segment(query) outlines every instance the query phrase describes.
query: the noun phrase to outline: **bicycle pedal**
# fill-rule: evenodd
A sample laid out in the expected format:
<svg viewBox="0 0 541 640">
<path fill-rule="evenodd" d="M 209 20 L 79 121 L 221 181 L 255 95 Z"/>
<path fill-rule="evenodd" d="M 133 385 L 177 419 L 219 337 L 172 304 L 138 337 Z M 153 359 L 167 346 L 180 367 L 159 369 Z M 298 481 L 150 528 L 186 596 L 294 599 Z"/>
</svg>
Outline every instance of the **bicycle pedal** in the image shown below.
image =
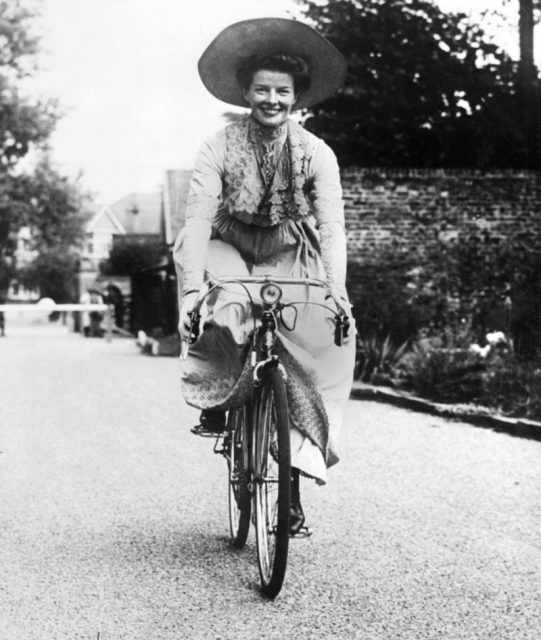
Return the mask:
<svg viewBox="0 0 541 640">
<path fill-rule="evenodd" d="M 306 526 L 302 526 L 300 530 L 294 534 L 289 535 L 290 539 L 301 539 L 311 537 L 313 534 L 313 530 Z"/>
<path fill-rule="evenodd" d="M 210 430 L 206 428 L 199 424 L 191 428 L 190 431 L 192 434 L 207 438 L 215 438 L 223 435 L 223 432 L 219 432 Z"/>
</svg>

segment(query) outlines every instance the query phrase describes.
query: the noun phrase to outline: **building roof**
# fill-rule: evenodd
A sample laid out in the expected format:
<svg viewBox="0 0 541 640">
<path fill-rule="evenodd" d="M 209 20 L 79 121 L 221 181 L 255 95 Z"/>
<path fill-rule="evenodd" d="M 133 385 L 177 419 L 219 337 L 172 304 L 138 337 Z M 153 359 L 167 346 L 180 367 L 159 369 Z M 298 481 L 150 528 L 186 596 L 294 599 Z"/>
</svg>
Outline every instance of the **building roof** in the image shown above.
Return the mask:
<svg viewBox="0 0 541 640">
<path fill-rule="evenodd" d="M 185 224 L 185 213 L 190 181 L 191 180 L 192 170 L 168 170 L 165 174 L 165 179 L 163 199 L 164 211 L 165 240 L 167 244 L 172 244 L 175 240 L 178 234 Z"/>
<path fill-rule="evenodd" d="M 118 233 L 123 234 L 126 232 L 114 213 L 109 206 L 104 206 L 98 208 L 87 223 L 86 228 L 87 232 L 100 233 Z"/>
<path fill-rule="evenodd" d="M 110 207 L 119 222 L 125 230 L 127 234 L 162 234 L 162 218 L 161 207 L 162 197 L 160 193 L 155 193 L 131 194 L 114 203 Z"/>
</svg>

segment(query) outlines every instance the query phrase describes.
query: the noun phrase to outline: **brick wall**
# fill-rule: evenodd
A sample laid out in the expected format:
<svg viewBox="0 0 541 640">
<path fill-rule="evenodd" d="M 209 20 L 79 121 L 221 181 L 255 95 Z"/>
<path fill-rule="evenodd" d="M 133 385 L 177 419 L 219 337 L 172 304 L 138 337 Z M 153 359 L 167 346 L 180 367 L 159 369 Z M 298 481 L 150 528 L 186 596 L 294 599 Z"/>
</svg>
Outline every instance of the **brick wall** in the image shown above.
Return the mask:
<svg viewBox="0 0 541 640">
<path fill-rule="evenodd" d="M 531 242 L 533 235 L 541 239 L 541 173 L 518 171 L 481 172 L 454 170 L 436 170 L 345 169 L 341 175 L 344 193 L 349 260 L 357 263 L 369 260 L 383 247 L 395 248 L 400 251 L 414 252 L 421 260 L 425 247 L 439 243 L 457 242 L 466 234 L 488 235 L 504 239 L 524 239 Z"/>
</svg>

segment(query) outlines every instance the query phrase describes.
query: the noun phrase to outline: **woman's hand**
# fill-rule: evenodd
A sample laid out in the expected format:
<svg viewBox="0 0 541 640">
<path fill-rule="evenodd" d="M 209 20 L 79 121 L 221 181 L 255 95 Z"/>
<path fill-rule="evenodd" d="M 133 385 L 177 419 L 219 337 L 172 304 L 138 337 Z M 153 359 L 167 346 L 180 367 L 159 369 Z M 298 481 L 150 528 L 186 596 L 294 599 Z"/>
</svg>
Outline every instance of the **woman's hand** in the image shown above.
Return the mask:
<svg viewBox="0 0 541 640">
<path fill-rule="evenodd" d="M 347 294 L 344 288 L 336 289 L 338 288 L 331 288 L 327 297 L 332 299 L 335 303 L 338 309 L 342 311 L 346 315 L 351 318 L 352 316 L 352 305 L 349 301 Z"/>
<path fill-rule="evenodd" d="M 182 297 L 179 307 L 179 322 L 178 329 L 181 339 L 181 340 L 188 341 L 190 336 L 191 320 L 189 314 L 193 309 L 198 296 L 198 291 L 192 291 Z"/>
</svg>

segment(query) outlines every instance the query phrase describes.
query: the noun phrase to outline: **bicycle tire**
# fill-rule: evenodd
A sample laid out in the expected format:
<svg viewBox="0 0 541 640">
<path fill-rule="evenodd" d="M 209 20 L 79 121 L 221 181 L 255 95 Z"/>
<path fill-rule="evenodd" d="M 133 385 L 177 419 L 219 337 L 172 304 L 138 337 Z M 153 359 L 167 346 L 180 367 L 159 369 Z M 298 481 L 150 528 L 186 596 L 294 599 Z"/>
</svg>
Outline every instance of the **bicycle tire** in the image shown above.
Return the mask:
<svg viewBox="0 0 541 640">
<path fill-rule="evenodd" d="M 258 563 L 262 592 L 269 598 L 275 598 L 281 590 L 286 572 L 289 542 L 290 487 L 291 477 L 290 440 L 287 398 L 284 380 L 278 366 L 269 366 L 263 373 L 262 385 L 257 389 L 254 413 L 253 434 L 253 475 L 256 540 Z"/>
<path fill-rule="evenodd" d="M 247 448 L 248 436 L 244 409 L 229 411 L 228 421 L 229 433 L 226 448 L 226 456 L 228 463 L 228 496 L 230 539 L 230 545 L 240 550 L 245 546 L 249 532 L 251 512 L 251 497 L 248 482 L 249 473 L 248 468 L 248 452 Z"/>
</svg>

